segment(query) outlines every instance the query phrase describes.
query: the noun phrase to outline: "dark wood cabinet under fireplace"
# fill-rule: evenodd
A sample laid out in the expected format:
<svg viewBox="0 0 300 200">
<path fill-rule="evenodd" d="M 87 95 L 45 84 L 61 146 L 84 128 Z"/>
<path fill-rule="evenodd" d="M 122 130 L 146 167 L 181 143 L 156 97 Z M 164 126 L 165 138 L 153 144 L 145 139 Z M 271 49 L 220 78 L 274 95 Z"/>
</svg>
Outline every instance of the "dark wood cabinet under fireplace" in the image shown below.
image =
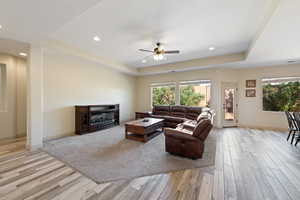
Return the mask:
<svg viewBox="0 0 300 200">
<path fill-rule="evenodd" d="M 75 115 L 76 130 L 76 134 L 84 134 L 93 132 L 105 129 L 114 126 L 119 125 L 119 104 L 116 104 L 112 105 L 93 105 L 79 106 L 75 106 L 76 116 Z"/>
</svg>

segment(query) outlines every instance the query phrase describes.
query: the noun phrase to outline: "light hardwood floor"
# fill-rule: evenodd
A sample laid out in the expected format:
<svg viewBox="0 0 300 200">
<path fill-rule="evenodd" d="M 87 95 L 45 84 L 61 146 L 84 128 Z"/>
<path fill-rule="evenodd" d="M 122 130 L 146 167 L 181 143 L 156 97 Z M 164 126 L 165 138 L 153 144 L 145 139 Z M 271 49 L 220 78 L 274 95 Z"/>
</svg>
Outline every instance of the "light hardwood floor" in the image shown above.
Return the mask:
<svg viewBox="0 0 300 200">
<path fill-rule="evenodd" d="M 41 151 L 29 152 L 24 149 L 25 141 L 21 139 L 0 144 L 0 199 L 43 199 L 64 199 L 71 200 L 82 199 L 99 200 L 118 199 L 122 200 L 165 199 L 172 199 L 230 200 L 263 200 L 267 199 L 274 200 L 300 200 L 300 150 L 285 141 L 286 134 L 268 131 L 234 128 L 217 130 L 217 149 L 215 166 L 205 168 L 185 170 L 166 174 L 162 174 L 134 179 L 98 184 L 89 179 L 60 161 Z"/>
</svg>

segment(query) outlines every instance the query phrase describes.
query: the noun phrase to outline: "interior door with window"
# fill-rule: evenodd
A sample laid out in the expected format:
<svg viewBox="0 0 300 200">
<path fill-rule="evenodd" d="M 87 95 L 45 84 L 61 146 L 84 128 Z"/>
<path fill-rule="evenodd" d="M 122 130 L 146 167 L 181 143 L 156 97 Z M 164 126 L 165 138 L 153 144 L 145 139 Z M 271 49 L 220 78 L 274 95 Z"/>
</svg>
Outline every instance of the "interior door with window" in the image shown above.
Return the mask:
<svg viewBox="0 0 300 200">
<path fill-rule="evenodd" d="M 223 127 L 236 127 L 238 124 L 238 115 L 237 117 L 238 101 L 237 99 L 238 95 L 238 85 L 239 84 L 231 82 L 233 83 L 222 83 L 222 121 Z"/>
</svg>

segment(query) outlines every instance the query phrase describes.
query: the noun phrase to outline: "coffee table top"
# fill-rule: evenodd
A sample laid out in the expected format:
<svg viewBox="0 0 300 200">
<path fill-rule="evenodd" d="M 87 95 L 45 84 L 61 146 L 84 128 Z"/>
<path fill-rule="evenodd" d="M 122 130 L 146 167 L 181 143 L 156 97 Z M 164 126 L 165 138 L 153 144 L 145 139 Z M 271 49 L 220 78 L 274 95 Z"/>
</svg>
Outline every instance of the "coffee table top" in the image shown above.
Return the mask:
<svg viewBox="0 0 300 200">
<path fill-rule="evenodd" d="M 153 125 L 164 121 L 164 119 L 150 118 L 147 118 L 143 119 L 141 119 L 129 122 L 128 121 L 125 125 L 137 126 L 142 127 L 146 127 L 151 126 Z M 145 120 L 145 119 L 148 120 L 147 122 L 142 121 Z"/>
</svg>

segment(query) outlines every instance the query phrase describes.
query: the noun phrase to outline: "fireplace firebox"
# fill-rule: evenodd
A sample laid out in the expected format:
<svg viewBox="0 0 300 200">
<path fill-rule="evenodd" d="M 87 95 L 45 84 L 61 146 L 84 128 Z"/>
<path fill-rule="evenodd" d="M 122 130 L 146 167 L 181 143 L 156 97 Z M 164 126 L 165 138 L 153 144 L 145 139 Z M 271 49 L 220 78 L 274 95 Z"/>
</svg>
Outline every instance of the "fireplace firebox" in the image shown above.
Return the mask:
<svg viewBox="0 0 300 200">
<path fill-rule="evenodd" d="M 113 126 L 119 125 L 119 104 L 115 104 L 113 105 L 93 105 L 79 106 L 75 106 L 76 114 L 75 119 L 76 117 L 76 134 L 84 134 L 93 132 L 101 130 L 112 127 Z"/>
</svg>

